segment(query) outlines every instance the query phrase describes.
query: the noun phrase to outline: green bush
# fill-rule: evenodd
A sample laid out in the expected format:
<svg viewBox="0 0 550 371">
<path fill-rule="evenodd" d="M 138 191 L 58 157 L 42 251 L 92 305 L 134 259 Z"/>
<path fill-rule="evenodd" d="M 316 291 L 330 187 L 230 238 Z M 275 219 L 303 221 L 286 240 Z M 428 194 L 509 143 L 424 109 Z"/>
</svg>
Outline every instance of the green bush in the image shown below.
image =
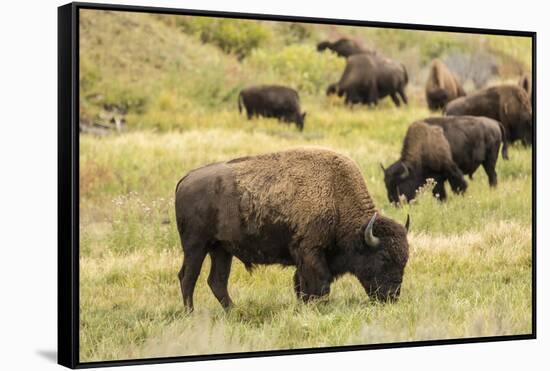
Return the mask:
<svg viewBox="0 0 550 371">
<path fill-rule="evenodd" d="M 252 50 L 269 41 L 272 35 L 268 29 L 261 23 L 257 21 L 249 20 L 221 19 L 205 17 L 200 17 L 192 18 L 186 17 L 179 20 L 178 24 L 186 32 L 199 36 L 204 43 L 211 43 L 217 46 L 227 53 L 235 55 L 241 60 L 250 54 Z"/>
<path fill-rule="evenodd" d="M 325 90 L 327 85 L 337 80 L 344 69 L 345 64 L 345 60 L 331 53 L 318 53 L 312 45 L 301 45 L 295 44 L 286 47 L 278 51 L 259 49 L 254 51 L 247 60 L 250 67 L 263 71 L 278 83 L 296 88 L 300 93 L 304 92 L 314 94 L 318 93 Z"/>
</svg>

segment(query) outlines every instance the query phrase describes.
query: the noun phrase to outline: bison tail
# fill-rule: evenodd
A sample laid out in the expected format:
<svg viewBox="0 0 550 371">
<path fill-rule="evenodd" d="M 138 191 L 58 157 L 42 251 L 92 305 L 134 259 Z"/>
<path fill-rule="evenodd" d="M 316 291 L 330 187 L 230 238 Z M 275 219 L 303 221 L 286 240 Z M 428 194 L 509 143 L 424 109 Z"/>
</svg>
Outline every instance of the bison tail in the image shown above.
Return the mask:
<svg viewBox="0 0 550 371">
<path fill-rule="evenodd" d="M 242 113 L 242 107 L 241 103 L 242 99 L 242 92 L 240 92 L 238 96 L 238 107 L 239 113 Z"/>
<path fill-rule="evenodd" d="M 404 83 L 405 85 L 408 84 L 409 80 L 408 73 L 406 68 L 404 64 L 401 64 L 404 74 Z"/>
<path fill-rule="evenodd" d="M 507 131 L 503 124 L 499 121 L 499 126 L 501 131 L 502 139 L 502 148 L 501 152 L 503 160 L 507 160 L 509 159 L 508 154 L 508 138 Z"/>
</svg>

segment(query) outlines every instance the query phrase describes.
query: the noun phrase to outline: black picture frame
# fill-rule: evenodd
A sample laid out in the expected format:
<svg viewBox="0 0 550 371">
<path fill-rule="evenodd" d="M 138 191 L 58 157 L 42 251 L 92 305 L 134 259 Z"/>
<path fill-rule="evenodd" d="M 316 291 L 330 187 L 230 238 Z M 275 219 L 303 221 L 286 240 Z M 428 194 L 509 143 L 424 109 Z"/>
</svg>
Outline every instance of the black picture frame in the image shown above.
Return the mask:
<svg viewBox="0 0 550 371">
<path fill-rule="evenodd" d="M 417 24 L 391 23 L 387 22 L 320 18 L 199 10 L 74 2 L 58 7 L 58 319 L 58 363 L 69 368 L 83 368 L 212 360 L 332 352 L 471 343 L 537 339 L 537 320 L 536 273 L 537 269 L 536 228 L 536 136 L 537 121 L 536 66 L 536 32 Z M 399 29 L 530 37 L 532 41 L 532 94 L 533 116 L 532 185 L 532 329 L 531 334 L 390 343 L 341 346 L 330 347 L 216 354 L 92 362 L 80 362 L 79 355 L 79 156 L 79 12 L 83 9 L 153 13 L 194 16 L 206 16 L 274 21 L 360 26 Z"/>
</svg>

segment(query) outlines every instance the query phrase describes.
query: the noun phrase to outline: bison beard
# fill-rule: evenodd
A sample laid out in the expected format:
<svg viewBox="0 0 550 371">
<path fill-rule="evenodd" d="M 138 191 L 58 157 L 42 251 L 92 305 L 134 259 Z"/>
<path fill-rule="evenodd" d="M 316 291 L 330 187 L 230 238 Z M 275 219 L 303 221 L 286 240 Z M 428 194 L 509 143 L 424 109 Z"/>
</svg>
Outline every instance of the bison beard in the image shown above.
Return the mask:
<svg viewBox="0 0 550 371">
<path fill-rule="evenodd" d="M 228 308 L 232 304 L 227 288 L 232 259 L 236 257 L 247 266 L 258 264 L 278 264 L 295 267 L 294 288 L 298 297 L 305 301 L 328 295 L 333 280 L 349 272 L 357 277 L 370 297 L 382 300 L 398 299 L 404 271 L 408 258 L 408 245 L 405 228 L 391 219 L 381 216 L 376 217 L 376 210 L 359 169 L 349 158 L 328 150 L 310 148 L 242 158 L 210 165 L 191 171 L 179 182 L 176 191 L 176 218 L 184 255 L 184 260 L 179 277 L 184 304 L 189 310 L 193 310 L 193 291 L 206 254 L 210 255 L 212 264 L 207 283 L 222 306 Z"/>
</svg>

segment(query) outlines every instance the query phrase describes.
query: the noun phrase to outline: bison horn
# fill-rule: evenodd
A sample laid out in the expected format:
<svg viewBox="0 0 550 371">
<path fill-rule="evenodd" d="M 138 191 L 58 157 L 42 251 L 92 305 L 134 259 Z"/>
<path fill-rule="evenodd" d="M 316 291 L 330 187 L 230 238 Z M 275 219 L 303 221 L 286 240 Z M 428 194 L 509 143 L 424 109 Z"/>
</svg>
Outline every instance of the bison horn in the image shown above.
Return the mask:
<svg viewBox="0 0 550 371">
<path fill-rule="evenodd" d="M 385 169 L 382 163 L 380 163 L 380 166 L 383 172 L 385 172 Z"/>
<path fill-rule="evenodd" d="M 401 163 L 402 166 L 404 170 L 400 177 L 402 178 L 400 179 L 404 179 L 408 177 L 409 175 L 409 170 L 407 166 L 403 163 Z"/>
<path fill-rule="evenodd" d="M 376 212 L 372 217 L 367 225 L 367 226 L 364 233 L 364 238 L 367 245 L 367 246 L 372 247 L 376 247 L 379 245 L 380 241 L 377 237 L 373 235 L 373 226 L 377 216 Z"/>
<path fill-rule="evenodd" d="M 407 220 L 406 218 L 405 228 L 407 232 L 409 231 L 410 223 L 410 216 L 411 215 L 407 214 Z"/>
</svg>

